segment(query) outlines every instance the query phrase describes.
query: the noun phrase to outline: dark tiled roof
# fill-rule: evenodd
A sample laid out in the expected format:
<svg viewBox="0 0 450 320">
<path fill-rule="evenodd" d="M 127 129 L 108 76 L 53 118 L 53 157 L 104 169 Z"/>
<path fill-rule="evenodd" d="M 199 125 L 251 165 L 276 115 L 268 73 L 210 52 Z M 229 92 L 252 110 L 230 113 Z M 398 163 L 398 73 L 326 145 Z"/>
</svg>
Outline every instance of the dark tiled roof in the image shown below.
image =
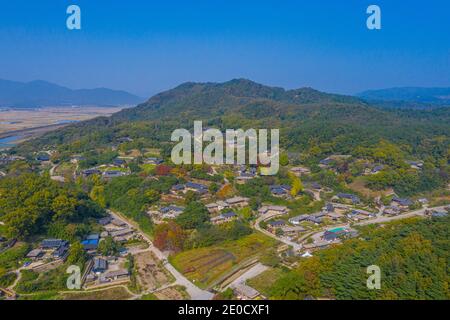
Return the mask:
<svg viewBox="0 0 450 320">
<path fill-rule="evenodd" d="M 274 220 L 276 221 L 272 221 L 268 222 L 269 225 L 273 227 L 280 226 L 281 226 L 285 225 L 285 221 L 281 220 Z"/>
<path fill-rule="evenodd" d="M 46 239 L 42 241 L 41 246 L 44 248 L 51 248 L 55 249 L 60 247 L 63 246 L 67 246 L 68 244 L 69 243 L 65 240 L 57 239 Z"/>
<path fill-rule="evenodd" d="M 222 217 L 227 218 L 231 218 L 236 216 L 236 213 L 231 211 L 229 212 L 224 213 L 223 212 Z"/>
</svg>

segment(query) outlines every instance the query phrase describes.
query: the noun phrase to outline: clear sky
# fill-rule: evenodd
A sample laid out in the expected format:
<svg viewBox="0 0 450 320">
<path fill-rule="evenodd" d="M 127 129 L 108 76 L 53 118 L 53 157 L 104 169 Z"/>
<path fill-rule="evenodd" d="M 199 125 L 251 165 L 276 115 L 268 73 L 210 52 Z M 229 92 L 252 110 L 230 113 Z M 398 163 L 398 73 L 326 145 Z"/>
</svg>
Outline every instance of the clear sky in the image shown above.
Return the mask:
<svg viewBox="0 0 450 320">
<path fill-rule="evenodd" d="M 225 81 L 235 78 L 246 78 L 266 84 L 291 88 L 309 86 L 323 91 L 352 94 L 363 90 L 399 86 L 450 86 L 450 1 L 446 0 L 327 0 L 277 0 L 185 0 L 181 1 L 123 0 L 0 0 L 0 78 L 21 81 L 40 79 L 75 88 L 107 87 L 126 90 L 145 97 L 187 81 Z M 382 30 L 371 31 L 366 28 L 366 8 L 371 4 L 378 4 L 382 11 Z M 72 3 L 81 7 L 82 30 L 70 31 L 66 28 L 66 9 Z"/>
</svg>

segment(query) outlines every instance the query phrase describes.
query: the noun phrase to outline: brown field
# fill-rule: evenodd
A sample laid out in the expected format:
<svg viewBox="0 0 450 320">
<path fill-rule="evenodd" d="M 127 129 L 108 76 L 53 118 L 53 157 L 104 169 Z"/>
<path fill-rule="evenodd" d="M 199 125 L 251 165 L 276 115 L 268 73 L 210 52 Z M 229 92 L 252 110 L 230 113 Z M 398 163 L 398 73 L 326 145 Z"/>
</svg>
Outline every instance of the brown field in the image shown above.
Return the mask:
<svg viewBox="0 0 450 320">
<path fill-rule="evenodd" d="M 154 294 L 158 299 L 159 300 L 186 300 L 190 299 L 189 295 L 186 291 L 184 287 L 178 286 L 174 286 L 166 288 L 154 293 Z"/>
<path fill-rule="evenodd" d="M 349 188 L 355 191 L 360 193 L 366 197 L 370 197 L 372 198 L 382 196 L 386 196 L 391 194 L 394 192 L 393 189 L 389 189 L 377 191 L 372 190 L 366 187 L 365 184 L 364 177 L 357 177 L 350 185 L 349 183 Z"/>
<path fill-rule="evenodd" d="M 101 116 L 108 116 L 123 109 L 119 107 L 47 107 L 49 108 L 21 110 L 12 110 L 0 111 L 0 134 L 14 131 L 46 126 L 55 125 L 60 121 L 66 120 L 75 121 L 81 121 L 90 119 Z"/>
<path fill-rule="evenodd" d="M 159 260 L 154 256 L 152 252 L 147 251 L 135 255 L 135 259 L 137 280 L 140 289 L 145 290 L 154 290 L 164 285 L 171 283 L 173 280 L 171 276 L 165 268 L 161 264 Z"/>
</svg>

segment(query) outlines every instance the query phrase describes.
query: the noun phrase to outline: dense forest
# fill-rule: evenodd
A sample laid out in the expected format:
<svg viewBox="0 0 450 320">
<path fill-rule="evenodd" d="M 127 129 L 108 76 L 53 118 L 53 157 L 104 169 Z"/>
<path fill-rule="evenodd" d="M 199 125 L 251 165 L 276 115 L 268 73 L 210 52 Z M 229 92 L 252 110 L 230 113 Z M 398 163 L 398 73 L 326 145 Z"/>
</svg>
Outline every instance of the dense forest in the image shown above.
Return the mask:
<svg viewBox="0 0 450 320">
<path fill-rule="evenodd" d="M 90 231 L 90 224 L 94 223 L 95 219 L 104 215 L 103 209 L 90 199 L 87 194 L 73 186 L 61 186 L 47 175 L 27 174 L 0 179 L 0 218 L 5 224 L 5 235 L 11 238 L 26 239 L 37 236 L 47 236 L 58 237 L 70 240 L 79 240 Z"/>
<path fill-rule="evenodd" d="M 275 299 L 303 299 L 309 296 L 320 298 L 357 299 L 450 299 L 449 278 L 450 219 L 446 217 L 422 220 L 414 219 L 404 222 L 391 223 L 382 228 L 372 226 L 361 229 L 361 238 L 349 240 L 340 245 L 317 252 L 313 257 L 302 260 L 296 270 L 284 272 L 269 290 L 271 297 Z M 368 290 L 366 283 L 368 276 L 366 270 L 369 265 L 378 265 L 381 270 L 381 290 Z"/>
<path fill-rule="evenodd" d="M 124 144 L 123 148 L 162 147 L 169 150 L 170 133 L 176 128 L 191 128 L 194 120 L 204 120 L 204 125 L 220 128 L 281 128 L 281 147 L 286 150 L 299 152 L 318 158 L 334 153 L 354 154 L 359 147 L 372 147 L 384 139 L 394 144 L 407 154 L 417 158 L 429 158 L 435 161 L 448 157 L 450 112 L 449 108 L 427 110 L 381 110 L 358 98 L 324 93 L 308 88 L 288 90 L 261 85 L 247 80 L 239 79 L 223 83 L 187 83 L 173 89 L 154 96 L 146 102 L 134 108 L 124 110 L 107 119 L 103 117 L 72 125 L 60 130 L 49 133 L 36 140 L 20 145 L 14 152 L 27 154 L 44 148 L 55 147 L 64 155 L 88 151 L 103 146 L 116 144 L 120 137 L 130 137 L 134 141 Z"/>
</svg>

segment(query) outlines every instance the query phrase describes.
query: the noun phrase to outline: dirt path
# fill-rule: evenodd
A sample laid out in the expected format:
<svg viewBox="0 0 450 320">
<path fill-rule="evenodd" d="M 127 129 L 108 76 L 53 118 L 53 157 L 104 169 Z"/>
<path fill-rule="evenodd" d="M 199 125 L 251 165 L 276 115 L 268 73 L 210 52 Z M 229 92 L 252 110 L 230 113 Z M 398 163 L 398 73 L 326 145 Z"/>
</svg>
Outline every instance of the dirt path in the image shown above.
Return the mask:
<svg viewBox="0 0 450 320">
<path fill-rule="evenodd" d="M 11 291 L 15 292 L 14 288 L 15 288 L 19 281 L 21 280 L 22 276 L 21 270 L 24 268 L 20 268 L 12 272 L 15 273 L 17 277 L 13 283 L 13 284 L 10 285 L 7 289 Z"/>
</svg>

